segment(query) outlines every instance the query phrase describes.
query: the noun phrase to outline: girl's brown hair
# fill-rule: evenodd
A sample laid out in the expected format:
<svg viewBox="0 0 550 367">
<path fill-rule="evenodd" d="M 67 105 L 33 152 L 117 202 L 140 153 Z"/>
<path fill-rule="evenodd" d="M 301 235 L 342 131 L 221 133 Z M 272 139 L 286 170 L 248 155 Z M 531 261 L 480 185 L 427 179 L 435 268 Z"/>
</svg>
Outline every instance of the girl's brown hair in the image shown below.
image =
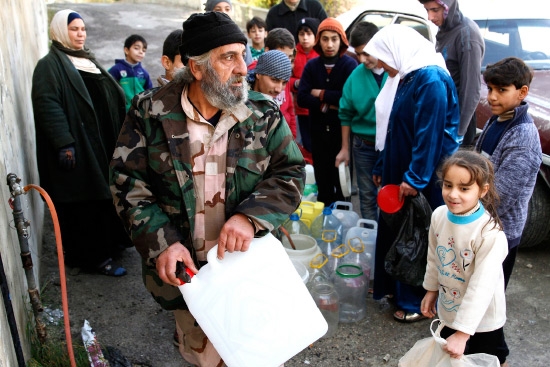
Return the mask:
<svg viewBox="0 0 550 367">
<path fill-rule="evenodd" d="M 493 218 L 494 224 L 499 226 L 502 230 L 502 224 L 496 209 L 500 200 L 494 182 L 494 169 L 492 163 L 478 152 L 467 150 L 459 150 L 444 161 L 438 173 L 438 177 L 442 181 L 450 167 L 457 166 L 466 169 L 470 174 L 471 180 L 465 185 L 471 185 L 475 183 L 481 188 L 488 184 L 488 190 L 485 196 L 480 199 L 485 209 Z"/>
</svg>

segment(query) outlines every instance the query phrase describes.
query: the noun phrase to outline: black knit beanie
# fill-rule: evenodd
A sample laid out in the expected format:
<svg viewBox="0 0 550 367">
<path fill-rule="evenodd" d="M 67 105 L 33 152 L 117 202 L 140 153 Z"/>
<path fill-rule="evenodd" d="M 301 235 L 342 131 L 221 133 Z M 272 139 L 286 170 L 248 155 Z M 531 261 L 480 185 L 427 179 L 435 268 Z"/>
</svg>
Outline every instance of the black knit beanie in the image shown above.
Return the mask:
<svg viewBox="0 0 550 367">
<path fill-rule="evenodd" d="M 232 9 L 232 5 L 231 0 L 207 0 L 205 4 L 204 3 L 205 9 L 205 11 L 213 11 L 214 7 L 221 2 L 225 2 L 229 4 Z"/>
<path fill-rule="evenodd" d="M 187 64 L 189 57 L 201 55 L 215 48 L 226 45 L 236 43 L 241 43 L 247 46 L 247 39 L 237 24 L 233 22 L 227 14 L 220 12 L 208 12 L 204 13 L 193 13 L 183 24 L 182 42 L 179 48 L 182 61 L 185 66 Z"/>
<path fill-rule="evenodd" d="M 302 18 L 298 23 L 297 31 L 296 33 L 296 37 L 298 37 L 298 35 L 299 31 L 305 27 L 309 28 L 309 30 L 314 34 L 312 35 L 316 36 L 320 22 L 317 18 L 313 18 L 305 17 L 307 18 Z"/>
</svg>

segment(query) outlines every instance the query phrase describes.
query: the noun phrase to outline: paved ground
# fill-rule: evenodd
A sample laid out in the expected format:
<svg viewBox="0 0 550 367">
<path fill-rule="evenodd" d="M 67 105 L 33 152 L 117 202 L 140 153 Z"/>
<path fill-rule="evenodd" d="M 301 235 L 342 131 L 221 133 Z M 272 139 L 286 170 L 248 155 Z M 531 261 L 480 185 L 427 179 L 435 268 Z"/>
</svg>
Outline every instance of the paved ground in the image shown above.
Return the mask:
<svg viewBox="0 0 550 367">
<path fill-rule="evenodd" d="M 80 273 L 67 268 L 71 327 L 74 343 L 80 343 L 80 329 L 86 319 L 96 331 L 99 343 L 118 348 L 134 366 L 165 367 L 188 366 L 181 359 L 172 342 L 174 323 L 171 313 L 162 310 L 151 298 L 142 285 L 138 253 L 133 249 L 128 249 L 121 261 L 130 274 L 121 278 L 114 278 Z M 409 325 L 396 323 L 392 318 L 393 306 L 378 304 L 370 296 L 367 300 L 368 315 L 366 319 L 356 324 L 342 324 L 333 338 L 320 340 L 284 364 L 288 367 L 309 366 L 327 367 L 340 366 L 387 366 L 396 367 L 398 360 L 417 340 L 428 336 L 429 320 Z M 508 321 L 505 330 L 511 353 L 509 360 L 511 366 L 539 367 L 548 366 L 550 335 L 550 244 L 528 251 L 521 251 L 507 292 L 508 308 Z M 181 7 L 127 3 L 119 1 L 111 4 L 52 4 L 48 7 L 56 10 L 71 8 L 81 13 L 88 28 L 88 45 L 103 65 L 110 67 L 114 59 L 122 57 L 122 42 L 130 33 L 141 33 L 150 44 L 144 64 L 154 79 L 162 72 L 159 60 L 163 39 L 173 30 L 180 27 L 182 22 L 192 11 Z M 59 282 L 54 240 L 47 210 L 47 226 L 42 262 L 46 286 L 45 299 L 59 300 Z M 358 208 L 357 197 L 353 196 L 354 207 Z M 51 307 L 60 308 L 59 304 L 52 303 Z"/>
</svg>

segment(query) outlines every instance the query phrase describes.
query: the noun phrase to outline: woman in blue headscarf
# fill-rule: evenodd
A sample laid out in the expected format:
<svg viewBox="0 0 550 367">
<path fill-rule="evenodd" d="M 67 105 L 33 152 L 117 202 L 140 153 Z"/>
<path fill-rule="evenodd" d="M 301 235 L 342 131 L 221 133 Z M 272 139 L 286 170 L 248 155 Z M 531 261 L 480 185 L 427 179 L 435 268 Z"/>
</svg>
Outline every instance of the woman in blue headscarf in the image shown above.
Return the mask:
<svg viewBox="0 0 550 367">
<path fill-rule="evenodd" d="M 90 50 L 85 47 L 86 30 L 83 18 L 76 12 L 68 9 L 57 12 L 51 21 L 50 32 L 52 43 L 49 53 L 38 62 L 33 74 L 32 95 L 36 133 L 37 160 L 41 186 L 47 191 L 55 205 L 59 218 L 65 255 L 65 264 L 113 276 L 125 275 L 127 271 L 112 260 L 124 248 L 131 244 L 115 212 L 108 182 L 109 164 L 125 114 L 123 91 L 109 74 L 98 64 Z"/>
</svg>

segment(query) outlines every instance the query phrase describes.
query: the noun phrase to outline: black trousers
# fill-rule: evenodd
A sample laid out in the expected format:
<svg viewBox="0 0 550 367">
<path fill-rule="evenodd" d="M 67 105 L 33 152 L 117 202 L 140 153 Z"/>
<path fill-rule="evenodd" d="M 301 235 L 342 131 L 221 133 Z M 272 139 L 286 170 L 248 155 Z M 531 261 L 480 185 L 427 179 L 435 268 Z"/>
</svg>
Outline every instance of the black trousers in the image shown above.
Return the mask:
<svg viewBox="0 0 550 367">
<path fill-rule="evenodd" d="M 516 258 L 518 249 L 519 246 L 516 246 L 511 249 L 510 248 L 507 256 L 503 262 L 503 269 L 505 285 L 505 289 L 506 289 L 510 278 L 512 273 Z"/>
<path fill-rule="evenodd" d="M 116 213 L 112 200 L 98 200 L 94 201 L 87 201 L 67 203 L 54 203 L 59 221 L 66 265 L 73 267 L 78 267 L 88 270 L 94 270 L 109 258 L 115 258 L 120 255 L 123 249 L 131 244 L 130 239 L 123 227 L 120 219 Z"/>
<path fill-rule="evenodd" d="M 318 123 L 314 126 L 315 122 L 312 121 L 312 154 L 315 177 L 318 190 L 318 195 L 317 200 L 324 203 L 326 208 L 336 201 L 345 201 L 340 184 L 338 168 L 335 167 L 335 159 L 341 148 L 341 127 L 339 123 Z"/>
</svg>

